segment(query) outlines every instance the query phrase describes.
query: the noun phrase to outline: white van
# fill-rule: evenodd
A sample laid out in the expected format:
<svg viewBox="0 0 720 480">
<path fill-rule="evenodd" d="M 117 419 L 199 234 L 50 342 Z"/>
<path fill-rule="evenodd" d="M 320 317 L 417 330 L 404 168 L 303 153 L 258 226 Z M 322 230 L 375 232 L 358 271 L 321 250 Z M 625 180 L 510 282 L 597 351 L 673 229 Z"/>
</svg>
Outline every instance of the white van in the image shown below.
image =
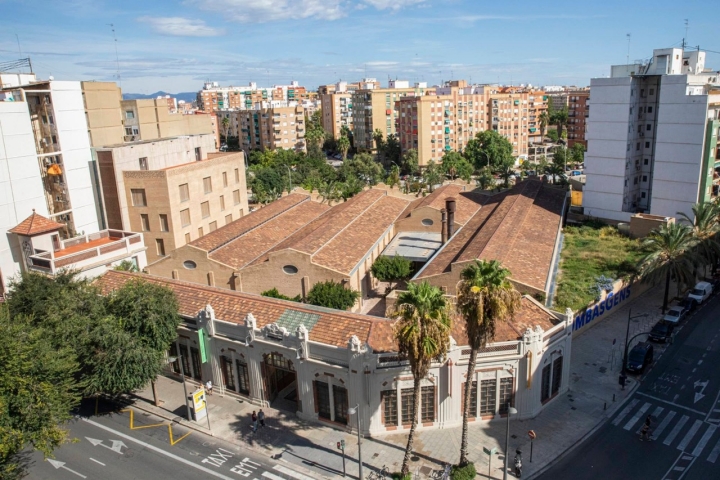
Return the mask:
<svg viewBox="0 0 720 480">
<path fill-rule="evenodd" d="M 713 288 L 711 284 L 707 282 L 698 282 L 688 295 L 688 298 L 695 300 L 699 304 L 705 300 L 712 294 Z"/>
</svg>

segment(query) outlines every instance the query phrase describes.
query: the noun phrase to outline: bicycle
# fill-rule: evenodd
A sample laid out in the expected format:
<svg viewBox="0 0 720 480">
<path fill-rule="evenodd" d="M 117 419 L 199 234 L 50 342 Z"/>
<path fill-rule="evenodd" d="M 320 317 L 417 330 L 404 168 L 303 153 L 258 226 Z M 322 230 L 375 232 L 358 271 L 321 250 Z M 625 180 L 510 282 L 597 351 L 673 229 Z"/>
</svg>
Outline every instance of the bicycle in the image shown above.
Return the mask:
<svg viewBox="0 0 720 480">
<path fill-rule="evenodd" d="M 435 470 L 432 474 L 431 479 L 436 480 L 447 480 L 451 477 L 450 476 L 452 466 L 451 465 L 447 463 L 443 465 L 443 469 L 437 470 Z"/>
<path fill-rule="evenodd" d="M 367 476 L 367 480 L 386 480 L 389 476 L 388 468 L 384 465 L 380 472 L 379 473 L 373 472 L 372 472 Z"/>
</svg>

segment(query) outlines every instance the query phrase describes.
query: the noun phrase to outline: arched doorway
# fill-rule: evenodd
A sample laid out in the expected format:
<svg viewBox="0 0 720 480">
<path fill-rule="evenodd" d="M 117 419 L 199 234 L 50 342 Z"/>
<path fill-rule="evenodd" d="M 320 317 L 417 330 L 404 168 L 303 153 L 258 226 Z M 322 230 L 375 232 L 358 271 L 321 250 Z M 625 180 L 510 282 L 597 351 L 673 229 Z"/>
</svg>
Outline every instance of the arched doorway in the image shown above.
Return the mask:
<svg viewBox="0 0 720 480">
<path fill-rule="evenodd" d="M 293 362 L 284 357 L 281 353 L 273 352 L 263 355 L 262 372 L 265 391 L 267 399 L 274 408 L 293 411 L 294 412 L 298 410 L 297 378 Z"/>
</svg>

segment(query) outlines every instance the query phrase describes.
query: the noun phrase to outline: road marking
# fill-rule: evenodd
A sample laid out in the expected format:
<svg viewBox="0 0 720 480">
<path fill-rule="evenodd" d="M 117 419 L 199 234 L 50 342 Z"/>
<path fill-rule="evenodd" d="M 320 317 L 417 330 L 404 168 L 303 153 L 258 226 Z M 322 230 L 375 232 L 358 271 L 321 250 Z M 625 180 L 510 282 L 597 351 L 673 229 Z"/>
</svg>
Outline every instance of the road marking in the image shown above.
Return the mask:
<svg viewBox="0 0 720 480">
<path fill-rule="evenodd" d="M 684 415 L 680 420 L 675 426 L 663 443 L 666 445 L 670 445 L 685 424 L 689 420 L 689 416 Z"/>
<path fill-rule="evenodd" d="M 714 464 L 720 454 L 720 440 L 718 440 L 718 441 L 708 457 L 707 460 L 708 461 Z"/>
<path fill-rule="evenodd" d="M 66 462 L 63 462 L 47 458 L 49 459 L 45 459 L 56 469 L 60 469 L 61 468 L 66 470 L 82 478 L 87 478 L 86 476 L 79 473 L 69 468 L 64 466 Z"/>
<path fill-rule="evenodd" d="M 105 464 L 91 457 L 89 459 L 103 466 L 107 466 Z"/>
<path fill-rule="evenodd" d="M 639 400 L 635 399 L 633 399 L 629 405 L 625 407 L 612 423 L 614 426 L 618 426 L 626 415 L 639 403 Z"/>
<path fill-rule="evenodd" d="M 649 408 L 652 405 L 649 403 L 645 403 L 635 414 L 626 424 L 624 427 L 624 430 L 630 430 L 632 427 Z"/>
<path fill-rule="evenodd" d="M 677 448 L 682 451 L 685 451 L 685 449 L 689 444 L 692 439 L 699 429 L 703 422 L 700 420 L 695 420 L 692 426 L 680 443 Z"/>
<path fill-rule="evenodd" d="M 275 465 L 273 468 L 287 475 L 297 479 L 300 480 L 314 480 L 314 479 L 303 474 L 294 471 L 281 465 Z"/>
<path fill-rule="evenodd" d="M 651 415 L 651 419 L 658 419 L 664 409 L 664 407 L 656 407 L 656 408 Z M 636 431 L 635 433 L 637 434 L 641 433 L 642 428 L 642 424 Z"/>
<path fill-rule="evenodd" d="M 663 477 L 663 480 L 680 480 L 690 468 L 696 459 L 696 457 L 689 456 L 681 453 L 670 468 Z M 681 461 L 683 464 L 682 466 L 678 465 Z"/>
<path fill-rule="evenodd" d="M 693 368 L 692 373 L 695 373 L 697 369 L 698 368 Z"/>
<path fill-rule="evenodd" d="M 692 453 L 693 456 L 698 457 L 714 433 L 717 428 L 714 424 L 708 427 L 705 433 L 701 438 L 699 442 L 696 446 Z"/>
<path fill-rule="evenodd" d="M 696 364 L 700 365 L 704 362 L 703 361 L 702 359 L 697 361 L 699 362 Z"/>
<path fill-rule="evenodd" d="M 262 477 L 268 478 L 271 480 L 287 480 L 279 476 L 273 474 L 269 472 L 263 472 L 262 475 Z"/>
<path fill-rule="evenodd" d="M 637 395 L 639 395 L 656 400 L 657 401 L 665 403 L 674 406 L 674 407 L 686 410 L 702 415 L 706 415 L 708 413 L 701 411 L 697 410 L 666 400 L 650 395 L 646 394 L 642 392 L 636 392 Z"/>
<path fill-rule="evenodd" d="M 172 428 L 172 424 L 166 424 L 162 423 L 143 426 L 134 427 L 134 411 L 131 409 L 125 409 L 120 412 L 130 412 L 130 422 L 129 427 L 131 430 L 142 429 L 146 428 L 167 426 L 169 435 L 169 441 L 171 446 L 173 446 L 182 440 L 189 435 L 190 435 L 191 431 L 189 431 L 184 435 L 177 439 L 174 439 Z"/>
<path fill-rule="evenodd" d="M 122 441 L 116 440 L 110 440 L 112 444 L 112 447 L 103 444 L 103 440 L 94 439 L 89 437 L 85 437 L 94 447 L 99 445 L 111 450 L 122 455 L 122 451 L 121 451 L 123 447 L 128 448 Z"/>
<path fill-rule="evenodd" d="M 186 459 L 173 454 L 151 444 L 147 443 L 106 426 L 86 418 L 82 418 L 82 420 L 101 429 L 111 432 L 116 435 L 143 446 L 149 449 L 166 456 L 172 459 L 187 465 L 218 478 L 225 480 L 233 480 L 232 478 L 221 474 L 217 472 L 194 463 Z"/>
<path fill-rule="evenodd" d="M 657 439 L 659 436 L 664 430 L 677 413 L 673 411 L 669 411 L 668 415 L 666 416 L 655 431 L 652 432 L 652 436 Z"/>
</svg>

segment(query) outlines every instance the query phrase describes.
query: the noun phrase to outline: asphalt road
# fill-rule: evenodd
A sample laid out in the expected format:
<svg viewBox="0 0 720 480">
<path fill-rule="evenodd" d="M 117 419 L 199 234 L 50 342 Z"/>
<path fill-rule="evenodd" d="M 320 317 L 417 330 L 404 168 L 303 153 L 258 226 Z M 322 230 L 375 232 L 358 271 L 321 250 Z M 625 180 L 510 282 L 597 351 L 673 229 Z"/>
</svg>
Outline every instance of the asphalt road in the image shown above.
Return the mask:
<svg viewBox="0 0 720 480">
<path fill-rule="evenodd" d="M 642 378 L 640 387 L 611 418 L 581 445 L 539 478 L 543 480 L 558 479 L 620 479 L 695 480 L 720 479 L 720 377 L 717 367 L 720 363 L 720 296 L 714 296 L 684 321 L 671 344 L 666 347 L 650 371 Z M 639 431 L 647 415 L 652 415 L 652 441 L 639 441 Z"/>
<path fill-rule="evenodd" d="M 228 443 L 139 411 L 133 410 L 132 423 L 130 411 L 117 411 L 113 413 L 99 416 L 79 416 L 69 425 L 71 436 L 77 440 L 55 450 L 54 459 L 44 460 L 42 455 L 34 451 L 28 478 L 48 480 L 115 479 L 161 479 L 186 480 L 208 479 L 235 480 L 239 479 L 258 480 L 313 480 L 307 476 L 294 470 L 281 462 L 275 463 L 266 458 Z"/>
</svg>

